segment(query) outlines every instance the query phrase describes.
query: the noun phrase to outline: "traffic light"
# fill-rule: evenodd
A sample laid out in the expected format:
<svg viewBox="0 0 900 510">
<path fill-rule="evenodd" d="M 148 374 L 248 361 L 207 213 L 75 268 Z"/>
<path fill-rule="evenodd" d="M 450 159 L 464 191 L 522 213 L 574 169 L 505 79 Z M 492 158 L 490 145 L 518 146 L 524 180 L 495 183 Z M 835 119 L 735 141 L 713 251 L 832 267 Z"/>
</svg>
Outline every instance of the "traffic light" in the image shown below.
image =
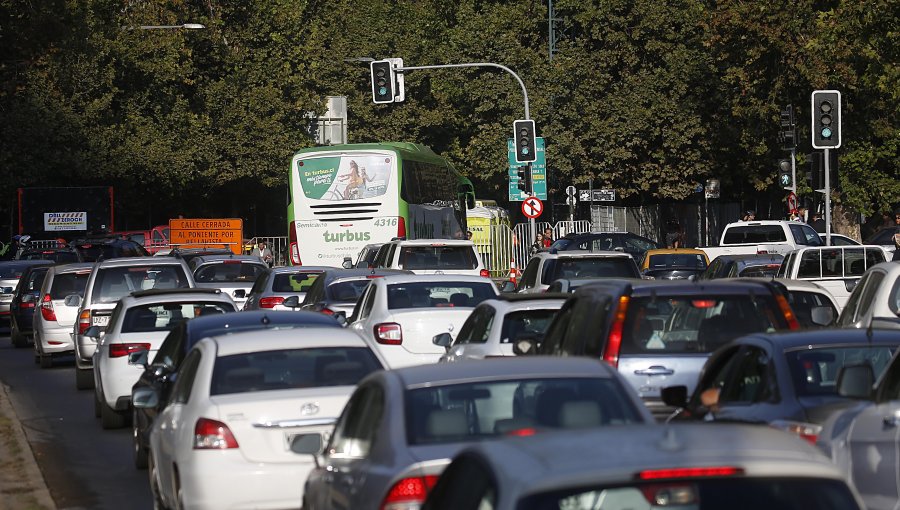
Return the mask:
<svg viewBox="0 0 900 510">
<path fill-rule="evenodd" d="M 516 120 L 514 123 L 514 136 L 515 156 L 516 162 L 532 162 L 536 160 L 536 141 L 535 124 L 533 120 Z"/>
<path fill-rule="evenodd" d="M 781 159 L 778 161 L 779 179 L 779 184 L 784 188 L 793 189 L 794 184 L 793 181 L 793 173 L 791 167 L 791 159 Z"/>
<path fill-rule="evenodd" d="M 373 100 L 375 104 L 392 103 L 395 101 L 394 87 L 395 85 L 395 76 L 392 63 L 388 60 L 370 62 L 372 85 Z"/>
<path fill-rule="evenodd" d="M 532 195 L 532 177 L 531 166 L 529 163 L 518 168 L 518 189 L 528 195 Z"/>
<path fill-rule="evenodd" d="M 779 139 L 783 150 L 792 150 L 796 148 L 796 128 L 794 118 L 793 107 L 789 104 L 780 112 L 780 125 L 781 129 L 779 135 Z"/>
<path fill-rule="evenodd" d="M 841 101 L 840 92 L 835 90 L 819 90 L 813 92 L 811 101 L 812 113 L 812 147 L 818 149 L 839 148 L 841 144 Z"/>
</svg>

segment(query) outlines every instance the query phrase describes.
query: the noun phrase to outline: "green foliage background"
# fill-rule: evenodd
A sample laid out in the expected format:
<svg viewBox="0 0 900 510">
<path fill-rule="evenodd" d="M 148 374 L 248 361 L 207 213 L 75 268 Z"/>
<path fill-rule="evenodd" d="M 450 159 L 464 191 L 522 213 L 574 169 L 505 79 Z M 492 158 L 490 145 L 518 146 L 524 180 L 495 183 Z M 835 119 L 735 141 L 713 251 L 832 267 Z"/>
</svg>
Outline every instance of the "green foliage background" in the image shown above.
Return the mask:
<svg viewBox="0 0 900 510">
<path fill-rule="evenodd" d="M 840 150 L 842 203 L 866 214 L 888 209 L 899 201 L 900 4 L 894 0 L 717 0 L 555 0 L 555 6 L 564 36 L 553 59 L 548 58 L 547 0 L 281 0 L 224 2 L 220 0 L 0 0 L 0 168 L 0 197 L 11 197 L 20 186 L 112 184 L 127 203 L 127 213 L 135 223 L 157 223 L 176 213 L 244 216 L 264 208 L 274 215 L 283 210 L 287 160 L 296 149 L 310 145 L 308 112 L 323 113 L 326 95 L 348 96 L 351 142 L 402 140 L 422 142 L 448 157 L 477 183 L 479 197 L 504 199 L 506 192 L 506 142 L 513 120 L 522 116 L 522 99 L 517 83 L 502 71 L 478 69 L 407 72 L 405 103 L 375 106 L 371 101 L 368 65 L 347 58 L 402 56 L 407 65 L 494 61 L 514 69 L 525 80 L 539 133 L 547 139 L 551 191 L 593 178 L 595 185 L 614 186 L 625 200 L 682 200 L 708 176 L 721 177 L 725 192 L 784 194 L 775 184 L 775 160 L 784 156 L 777 143 L 779 110 L 792 102 L 801 128 L 799 154 L 809 152 L 809 95 L 813 89 L 834 88 L 843 91 L 844 145 Z M 138 30 L 137 26 L 187 23 L 204 23 L 207 30 Z"/>
</svg>

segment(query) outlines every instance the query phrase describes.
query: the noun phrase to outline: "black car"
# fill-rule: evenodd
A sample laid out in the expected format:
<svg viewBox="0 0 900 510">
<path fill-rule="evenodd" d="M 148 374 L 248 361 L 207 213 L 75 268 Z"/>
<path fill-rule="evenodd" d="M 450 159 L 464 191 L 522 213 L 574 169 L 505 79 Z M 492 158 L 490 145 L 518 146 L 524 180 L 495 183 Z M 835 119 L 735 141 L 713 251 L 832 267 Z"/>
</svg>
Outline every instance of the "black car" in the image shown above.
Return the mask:
<svg viewBox="0 0 900 510">
<path fill-rule="evenodd" d="M 10 319 L 11 307 L 14 292 L 20 280 L 23 273 L 31 266 L 52 264 L 52 262 L 40 260 L 10 260 L 0 262 L 0 328 L 5 328 L 10 326 Z"/>
<path fill-rule="evenodd" d="M 10 306 L 10 317 L 11 339 L 13 346 L 17 348 L 22 348 L 27 346 L 33 334 L 33 314 L 40 299 L 40 292 L 43 281 L 52 263 L 46 260 L 46 262 L 28 266 L 22 273 L 14 292 Z"/>
<path fill-rule="evenodd" d="M 875 381 L 886 368 L 900 344 L 900 330 L 871 330 L 849 328 L 772 334 L 753 334 L 737 339 L 712 354 L 701 372 L 698 384 L 689 399 L 686 386 L 667 387 L 662 394 L 667 404 L 681 408 L 678 418 L 688 420 L 735 421 L 769 424 L 796 433 L 814 443 L 823 423 L 834 411 L 856 405 L 857 389 L 870 390 Z M 847 368 L 866 364 L 870 369 L 865 380 L 853 380 L 845 374 Z"/>
<path fill-rule="evenodd" d="M 88 238 L 83 238 L 72 241 L 68 244 L 79 254 L 83 262 L 93 262 L 116 258 L 150 256 L 149 252 L 140 244 L 134 241 L 115 236 Z"/>
<path fill-rule="evenodd" d="M 663 247 L 658 243 L 648 238 L 629 232 L 595 232 L 591 233 L 568 234 L 552 243 L 550 248 L 558 251 L 571 250 L 606 251 L 623 251 L 630 254 L 637 261 L 641 261 L 645 252 L 651 249 L 657 249 Z"/>
<path fill-rule="evenodd" d="M 784 255 L 776 254 L 739 254 L 737 255 L 721 255 L 712 260 L 704 272 L 697 276 L 697 280 L 707 280 L 721 278 L 756 277 L 775 277 L 784 259 Z"/>
<path fill-rule="evenodd" d="M 147 455 L 149 447 L 149 431 L 156 416 L 167 404 L 170 391 L 175 382 L 178 368 L 187 354 L 198 341 L 207 337 L 231 333 L 257 330 L 311 327 L 342 327 L 335 319 L 323 314 L 311 312 L 271 311 L 247 311 L 245 312 L 202 316 L 179 324 L 168 333 L 151 363 L 147 364 L 146 355 L 147 351 L 142 351 L 144 358 L 133 360 L 137 363 L 144 363 L 144 371 L 133 387 L 132 394 L 138 389 L 149 387 L 155 389 L 159 397 L 158 406 L 151 408 L 143 408 L 133 407 L 133 449 L 135 466 L 139 469 L 147 468 Z"/>
<path fill-rule="evenodd" d="M 45 260 L 50 261 L 56 264 L 62 264 L 83 262 L 81 253 L 70 247 L 50 247 L 38 249 L 30 249 L 23 252 L 18 255 L 18 260 Z"/>
<path fill-rule="evenodd" d="M 209 255 L 230 255 L 234 252 L 228 248 L 222 247 L 187 248 L 176 248 L 168 255 L 183 259 L 190 266 L 190 261 L 197 257 Z"/>
<path fill-rule="evenodd" d="M 300 305 L 301 309 L 332 315 L 336 312 L 345 312 L 345 316 L 351 315 L 357 300 L 372 279 L 395 274 L 412 274 L 412 271 L 385 269 L 329 269 L 322 272 L 309 288 L 303 301 Z"/>
</svg>

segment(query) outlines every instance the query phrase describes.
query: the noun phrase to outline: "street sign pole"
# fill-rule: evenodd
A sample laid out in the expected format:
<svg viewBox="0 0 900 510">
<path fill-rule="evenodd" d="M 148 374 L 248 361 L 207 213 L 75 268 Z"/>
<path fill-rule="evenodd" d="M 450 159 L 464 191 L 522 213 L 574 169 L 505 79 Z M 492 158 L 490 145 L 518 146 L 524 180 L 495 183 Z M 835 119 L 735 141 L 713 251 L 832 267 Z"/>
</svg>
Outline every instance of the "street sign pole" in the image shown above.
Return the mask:
<svg viewBox="0 0 900 510">
<path fill-rule="evenodd" d="M 532 243 L 536 238 L 536 217 L 531 217 L 529 222 L 530 224 L 530 234 Z M 532 170 L 532 165 L 533 164 L 529 163 L 525 166 L 527 167 L 527 171 L 530 175 Z M 534 189 L 530 190 L 531 196 L 534 196 L 533 190 Z M 526 116 L 527 118 L 527 113 Z"/>
<path fill-rule="evenodd" d="M 826 236 L 826 245 L 831 247 L 831 199 L 830 194 L 831 190 L 830 179 L 830 148 L 824 148 L 824 170 L 825 174 L 824 178 L 825 190 L 825 210 Z"/>
</svg>

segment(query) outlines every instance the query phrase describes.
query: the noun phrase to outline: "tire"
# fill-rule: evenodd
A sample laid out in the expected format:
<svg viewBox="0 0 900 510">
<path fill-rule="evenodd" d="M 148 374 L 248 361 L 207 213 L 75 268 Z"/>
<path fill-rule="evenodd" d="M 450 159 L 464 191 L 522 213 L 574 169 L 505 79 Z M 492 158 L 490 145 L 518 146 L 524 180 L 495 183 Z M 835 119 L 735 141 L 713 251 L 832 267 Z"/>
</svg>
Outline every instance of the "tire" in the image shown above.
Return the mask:
<svg viewBox="0 0 900 510">
<path fill-rule="evenodd" d="M 146 448 L 142 444 L 140 437 L 139 425 L 140 421 L 136 410 L 133 410 L 132 419 L 133 458 L 135 467 L 136 469 L 141 470 L 148 468 L 148 453 Z"/>
<path fill-rule="evenodd" d="M 167 506 L 164 503 L 159 493 L 160 491 L 157 480 L 158 476 L 155 463 L 152 454 L 148 454 L 148 474 L 150 487 L 153 500 L 153 506 L 154 510 L 169 510 Z"/>
<path fill-rule="evenodd" d="M 81 369 L 76 366 L 75 369 L 75 378 L 76 388 L 79 390 L 86 390 L 94 388 L 93 371 L 92 369 Z"/>
<path fill-rule="evenodd" d="M 98 399 L 100 410 L 100 415 L 102 428 L 106 430 L 117 429 L 123 428 L 126 423 L 126 418 L 124 414 L 111 408 L 104 402 Z"/>
<path fill-rule="evenodd" d="M 51 355 L 41 354 L 39 357 L 39 364 L 42 369 L 47 369 L 52 368 L 53 364 L 53 359 Z"/>
</svg>

